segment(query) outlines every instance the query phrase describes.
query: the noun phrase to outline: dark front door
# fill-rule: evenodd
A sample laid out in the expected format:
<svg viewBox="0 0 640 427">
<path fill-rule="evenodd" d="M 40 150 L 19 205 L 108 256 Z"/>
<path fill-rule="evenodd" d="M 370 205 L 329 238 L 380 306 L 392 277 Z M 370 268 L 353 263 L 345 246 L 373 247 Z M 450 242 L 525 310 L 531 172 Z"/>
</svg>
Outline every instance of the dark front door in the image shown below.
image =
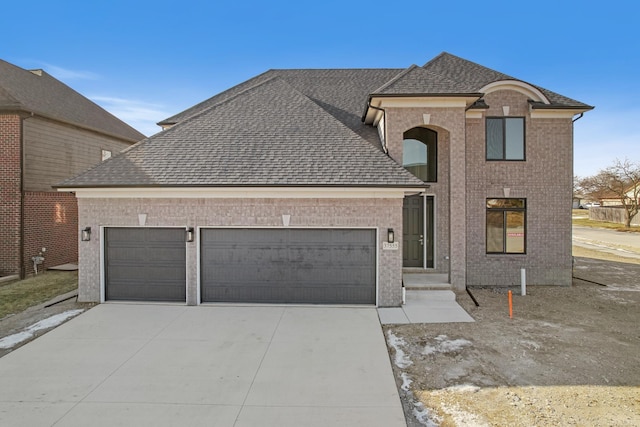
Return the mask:
<svg viewBox="0 0 640 427">
<path fill-rule="evenodd" d="M 421 195 L 404 197 L 403 210 L 403 267 L 423 267 L 424 258 L 423 254 L 424 242 L 424 209 L 423 198 Z"/>
</svg>

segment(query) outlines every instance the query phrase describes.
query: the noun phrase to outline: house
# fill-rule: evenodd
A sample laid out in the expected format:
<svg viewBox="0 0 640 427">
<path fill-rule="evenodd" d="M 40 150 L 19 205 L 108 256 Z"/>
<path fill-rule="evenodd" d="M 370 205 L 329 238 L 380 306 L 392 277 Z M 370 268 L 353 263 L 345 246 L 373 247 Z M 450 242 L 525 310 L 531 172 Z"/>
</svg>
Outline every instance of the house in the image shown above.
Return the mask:
<svg viewBox="0 0 640 427">
<path fill-rule="evenodd" d="M 209 302 L 366 304 L 389 306 L 401 305 L 403 273 L 446 273 L 453 287 L 519 284 L 521 267 L 526 269 L 528 284 L 567 285 L 571 283 L 571 228 L 573 120 L 593 107 L 444 52 L 423 65 L 400 69 L 324 69 L 270 70 L 159 123 L 165 130 L 59 186 L 59 190 L 76 192 L 79 202 L 80 227 L 87 231 L 80 245 L 80 299 L 86 301 L 124 300 L 175 301 L 190 304 Z"/>
<path fill-rule="evenodd" d="M 624 205 L 623 204 L 621 196 L 611 191 L 606 194 L 602 195 L 600 201 L 603 207 L 604 206 L 620 207 Z M 634 200 L 640 201 L 640 184 L 635 185 L 630 185 L 625 191 L 625 202 L 628 204 L 632 204 Z"/>
<path fill-rule="evenodd" d="M 77 219 L 77 200 L 71 191 L 56 192 L 52 186 L 87 169 L 109 155 L 117 153 L 145 137 L 143 135 L 42 70 L 26 70 L 0 60 L 0 146 L 2 154 L 0 160 L 0 276 L 26 275 L 39 268 L 77 261 L 78 234 Z M 40 254 L 45 258 L 40 267 L 32 259 Z"/>
</svg>

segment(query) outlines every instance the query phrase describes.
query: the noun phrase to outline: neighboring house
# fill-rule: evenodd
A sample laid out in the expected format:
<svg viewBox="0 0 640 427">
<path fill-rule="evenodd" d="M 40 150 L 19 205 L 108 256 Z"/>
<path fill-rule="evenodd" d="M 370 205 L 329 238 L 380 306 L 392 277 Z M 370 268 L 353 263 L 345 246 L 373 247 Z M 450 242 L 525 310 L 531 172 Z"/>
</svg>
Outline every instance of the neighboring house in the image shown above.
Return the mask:
<svg viewBox="0 0 640 427">
<path fill-rule="evenodd" d="M 397 69 L 270 70 L 159 123 L 166 130 L 59 186 L 60 190 L 77 192 L 81 228 L 91 228 L 90 240 L 80 242 L 80 300 L 164 300 L 198 304 L 202 302 L 267 302 L 372 304 L 397 307 L 402 301 L 402 273 L 447 273 L 453 287 L 519 284 L 521 267 L 526 269 L 528 284 L 571 285 L 571 229 L 573 118 L 593 107 L 444 52 L 422 66 Z"/>
<path fill-rule="evenodd" d="M 619 195 L 612 193 L 605 195 L 600 199 L 600 201 L 603 207 L 608 206 L 620 207 L 624 205 L 623 204 Z M 629 187 L 625 194 L 627 203 L 631 203 L 633 199 L 640 201 L 640 184 L 638 185 Z"/>
<path fill-rule="evenodd" d="M 45 248 L 43 263 L 39 268 L 77 261 L 78 235 L 76 198 L 71 191 L 57 192 L 52 186 L 93 166 L 112 153 L 117 153 L 145 137 L 141 134 L 70 88 L 41 70 L 26 70 L 0 60 L 0 147 L 2 154 L 0 161 L 0 276 L 21 275 L 34 272 L 33 258 Z"/>
</svg>

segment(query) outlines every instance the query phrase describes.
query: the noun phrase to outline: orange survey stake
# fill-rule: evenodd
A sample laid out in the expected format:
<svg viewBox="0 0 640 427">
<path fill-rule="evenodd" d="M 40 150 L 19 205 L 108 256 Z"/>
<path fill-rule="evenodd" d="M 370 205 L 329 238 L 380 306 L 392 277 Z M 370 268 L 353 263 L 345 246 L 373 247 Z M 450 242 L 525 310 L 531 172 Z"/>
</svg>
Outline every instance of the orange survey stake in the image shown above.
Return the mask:
<svg viewBox="0 0 640 427">
<path fill-rule="evenodd" d="M 512 318 L 513 316 L 513 311 L 512 296 L 512 292 L 510 289 L 508 292 L 509 314 L 509 317 Z"/>
</svg>

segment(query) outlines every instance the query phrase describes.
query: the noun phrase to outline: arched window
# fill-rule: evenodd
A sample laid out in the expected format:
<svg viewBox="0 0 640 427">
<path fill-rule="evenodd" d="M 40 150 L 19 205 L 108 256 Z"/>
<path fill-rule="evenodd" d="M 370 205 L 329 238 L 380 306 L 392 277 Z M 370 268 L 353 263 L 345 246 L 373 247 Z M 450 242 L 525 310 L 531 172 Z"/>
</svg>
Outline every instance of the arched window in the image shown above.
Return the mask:
<svg viewBox="0 0 640 427">
<path fill-rule="evenodd" d="M 426 182 L 437 182 L 437 132 L 426 128 L 417 127 L 406 131 L 403 136 L 403 167 L 420 179 Z"/>
</svg>

